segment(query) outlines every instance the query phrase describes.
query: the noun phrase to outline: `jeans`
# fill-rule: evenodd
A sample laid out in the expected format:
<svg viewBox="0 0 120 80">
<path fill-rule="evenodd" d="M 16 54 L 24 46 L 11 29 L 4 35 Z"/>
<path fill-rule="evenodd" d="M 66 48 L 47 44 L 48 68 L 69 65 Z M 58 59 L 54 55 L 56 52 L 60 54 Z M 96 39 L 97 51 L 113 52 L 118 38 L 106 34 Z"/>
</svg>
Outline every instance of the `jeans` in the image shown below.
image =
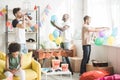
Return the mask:
<svg viewBox="0 0 120 80">
<path fill-rule="evenodd" d="M 24 54 L 23 53 L 25 54 L 29 52 L 28 51 L 26 44 L 21 44 L 20 43 L 21 47 L 20 53 Z"/>
<path fill-rule="evenodd" d="M 80 74 L 84 73 L 85 71 L 86 73 L 86 65 L 89 61 L 91 50 L 91 45 L 83 45 L 83 58 L 81 64 Z"/>
<path fill-rule="evenodd" d="M 69 42 L 64 42 L 60 44 L 61 48 L 66 49 L 70 49 L 71 43 Z"/>
</svg>

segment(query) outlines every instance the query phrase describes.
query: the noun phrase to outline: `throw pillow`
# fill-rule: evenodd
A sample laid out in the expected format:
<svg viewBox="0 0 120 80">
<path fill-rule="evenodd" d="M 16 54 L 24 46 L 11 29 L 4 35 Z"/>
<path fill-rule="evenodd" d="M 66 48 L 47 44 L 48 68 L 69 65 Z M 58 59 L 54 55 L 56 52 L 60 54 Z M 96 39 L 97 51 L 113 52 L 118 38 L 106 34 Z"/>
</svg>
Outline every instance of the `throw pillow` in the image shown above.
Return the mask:
<svg viewBox="0 0 120 80">
<path fill-rule="evenodd" d="M 109 73 L 107 71 L 103 70 L 93 70 L 95 71 L 90 71 L 86 72 L 81 75 L 80 80 L 92 80 L 97 79 L 103 77 L 107 75 L 109 75 Z"/>
<path fill-rule="evenodd" d="M 22 69 L 26 69 L 31 68 L 32 56 L 32 52 L 28 52 L 30 53 L 24 54 L 22 56 Z"/>
</svg>

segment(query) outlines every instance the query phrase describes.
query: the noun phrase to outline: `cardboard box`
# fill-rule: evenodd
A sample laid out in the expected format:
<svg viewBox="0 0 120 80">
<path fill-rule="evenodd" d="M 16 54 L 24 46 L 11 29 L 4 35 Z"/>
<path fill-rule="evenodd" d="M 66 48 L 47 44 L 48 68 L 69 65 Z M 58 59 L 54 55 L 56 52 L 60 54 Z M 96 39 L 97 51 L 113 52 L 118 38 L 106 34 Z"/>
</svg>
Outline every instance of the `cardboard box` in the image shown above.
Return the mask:
<svg viewBox="0 0 120 80">
<path fill-rule="evenodd" d="M 86 67 L 86 71 L 97 70 L 102 70 L 100 69 L 105 70 L 109 72 L 111 73 L 109 74 L 113 74 L 114 73 L 113 68 L 112 66 L 104 67 L 95 67 L 91 64 L 87 64 Z"/>
<path fill-rule="evenodd" d="M 78 57 L 71 57 L 70 59 L 71 65 L 73 72 L 80 72 L 80 68 L 81 62 L 82 59 Z"/>
</svg>

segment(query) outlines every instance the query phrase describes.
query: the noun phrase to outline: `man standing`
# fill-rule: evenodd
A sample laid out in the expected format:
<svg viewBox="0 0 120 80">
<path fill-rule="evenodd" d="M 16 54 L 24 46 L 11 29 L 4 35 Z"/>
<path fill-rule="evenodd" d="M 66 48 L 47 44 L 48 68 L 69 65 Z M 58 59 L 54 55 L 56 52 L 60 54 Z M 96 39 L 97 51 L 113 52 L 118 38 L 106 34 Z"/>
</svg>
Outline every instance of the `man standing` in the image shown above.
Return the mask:
<svg viewBox="0 0 120 80">
<path fill-rule="evenodd" d="M 53 23 L 51 20 L 51 24 L 55 27 L 61 31 L 61 37 L 63 38 L 63 42 L 60 44 L 61 48 L 68 50 L 70 50 L 72 46 L 72 34 L 71 25 L 69 21 L 69 15 L 68 14 L 64 14 L 62 18 L 63 22 L 61 25 L 61 26 L 56 25 L 54 21 Z M 66 61 L 69 65 L 69 70 L 72 72 L 71 65 L 70 67 L 70 62 L 68 58 L 69 57 L 63 57 L 63 61 L 66 60 Z M 64 58 L 65 58 L 65 59 L 64 60 Z M 72 74 L 73 74 L 74 73 L 72 73 Z"/>
<path fill-rule="evenodd" d="M 91 50 L 91 32 L 96 32 L 103 31 L 108 29 L 110 29 L 106 27 L 102 27 L 94 28 L 89 26 L 91 20 L 89 19 L 92 19 L 88 16 L 85 16 L 84 19 L 84 23 L 82 29 L 82 42 L 83 54 L 83 58 L 81 64 L 80 75 L 84 73 L 85 71 L 86 73 L 86 65 L 89 61 Z"/>
<path fill-rule="evenodd" d="M 61 26 L 56 25 L 54 21 L 53 23 L 51 20 L 52 25 L 61 31 L 61 37 L 63 38 L 63 42 L 61 43 L 61 47 L 64 49 L 70 49 L 72 37 L 72 35 L 71 31 L 72 33 L 71 29 L 71 25 L 69 21 L 69 15 L 68 14 L 64 14 L 62 18 L 63 24 L 62 22 Z"/>
<path fill-rule="evenodd" d="M 12 24 L 15 29 L 16 36 L 15 37 L 16 42 L 20 44 L 21 45 L 21 49 L 20 52 L 23 53 L 28 53 L 28 50 L 26 46 L 26 42 L 25 31 L 25 27 L 27 26 L 31 26 L 30 20 L 27 15 L 26 15 L 21 12 L 21 8 L 15 8 L 13 9 L 13 13 L 15 17 L 15 18 L 12 22 Z"/>
</svg>

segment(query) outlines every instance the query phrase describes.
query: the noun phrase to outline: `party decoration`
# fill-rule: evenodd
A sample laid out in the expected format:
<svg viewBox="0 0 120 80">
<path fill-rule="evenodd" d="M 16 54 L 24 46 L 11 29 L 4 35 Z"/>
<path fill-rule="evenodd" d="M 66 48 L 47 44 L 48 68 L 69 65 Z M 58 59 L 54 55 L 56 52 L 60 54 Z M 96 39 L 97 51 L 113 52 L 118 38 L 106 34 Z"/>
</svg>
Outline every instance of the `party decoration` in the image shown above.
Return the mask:
<svg viewBox="0 0 120 80">
<path fill-rule="evenodd" d="M 0 16 L 3 16 L 3 14 L 4 13 L 0 12 Z"/>
<path fill-rule="evenodd" d="M 99 37 L 104 37 L 105 36 L 105 32 L 104 31 L 100 31 L 99 33 Z"/>
<path fill-rule="evenodd" d="M 51 9 L 52 9 L 50 5 L 48 4 L 43 11 L 41 17 L 40 26 L 41 28 L 44 24 L 46 20 L 47 19 L 49 18 L 47 18 L 49 14 Z"/>
<path fill-rule="evenodd" d="M 0 9 L 0 16 L 4 16 L 2 15 L 6 14 L 7 11 L 4 7 L 1 11 Z"/>
<path fill-rule="evenodd" d="M 0 11 L 5 14 L 7 12 L 5 8 L 4 8 Z"/>
<path fill-rule="evenodd" d="M 53 36 L 56 38 L 59 37 L 60 34 L 58 30 L 54 30 L 53 32 Z"/>
<path fill-rule="evenodd" d="M 7 21 L 9 22 L 6 22 L 6 26 L 8 27 L 12 27 L 12 26 L 11 22 Z"/>
<path fill-rule="evenodd" d="M 53 35 L 51 34 L 49 34 L 49 39 L 52 41 L 56 40 L 55 39 Z"/>
<path fill-rule="evenodd" d="M 37 10 L 37 6 L 35 4 L 34 9 L 35 10 Z"/>
<path fill-rule="evenodd" d="M 112 34 L 110 34 L 114 37 L 117 36 L 118 30 L 118 28 L 116 27 L 114 28 L 112 28 Z"/>
<path fill-rule="evenodd" d="M 98 47 L 99 46 L 103 45 L 104 41 L 104 38 L 99 38 L 99 37 L 95 39 L 95 43 Z"/>
<path fill-rule="evenodd" d="M 113 36 L 109 36 L 107 40 L 107 42 L 109 45 L 113 45 L 114 41 L 115 43 L 115 38 Z"/>
<path fill-rule="evenodd" d="M 51 17 L 51 21 L 54 22 L 58 21 L 57 20 L 57 19 L 56 15 L 52 15 Z"/>
<path fill-rule="evenodd" d="M 60 37 L 59 37 L 55 40 L 56 44 L 60 45 L 59 44 L 62 42 L 62 38 Z"/>
</svg>

